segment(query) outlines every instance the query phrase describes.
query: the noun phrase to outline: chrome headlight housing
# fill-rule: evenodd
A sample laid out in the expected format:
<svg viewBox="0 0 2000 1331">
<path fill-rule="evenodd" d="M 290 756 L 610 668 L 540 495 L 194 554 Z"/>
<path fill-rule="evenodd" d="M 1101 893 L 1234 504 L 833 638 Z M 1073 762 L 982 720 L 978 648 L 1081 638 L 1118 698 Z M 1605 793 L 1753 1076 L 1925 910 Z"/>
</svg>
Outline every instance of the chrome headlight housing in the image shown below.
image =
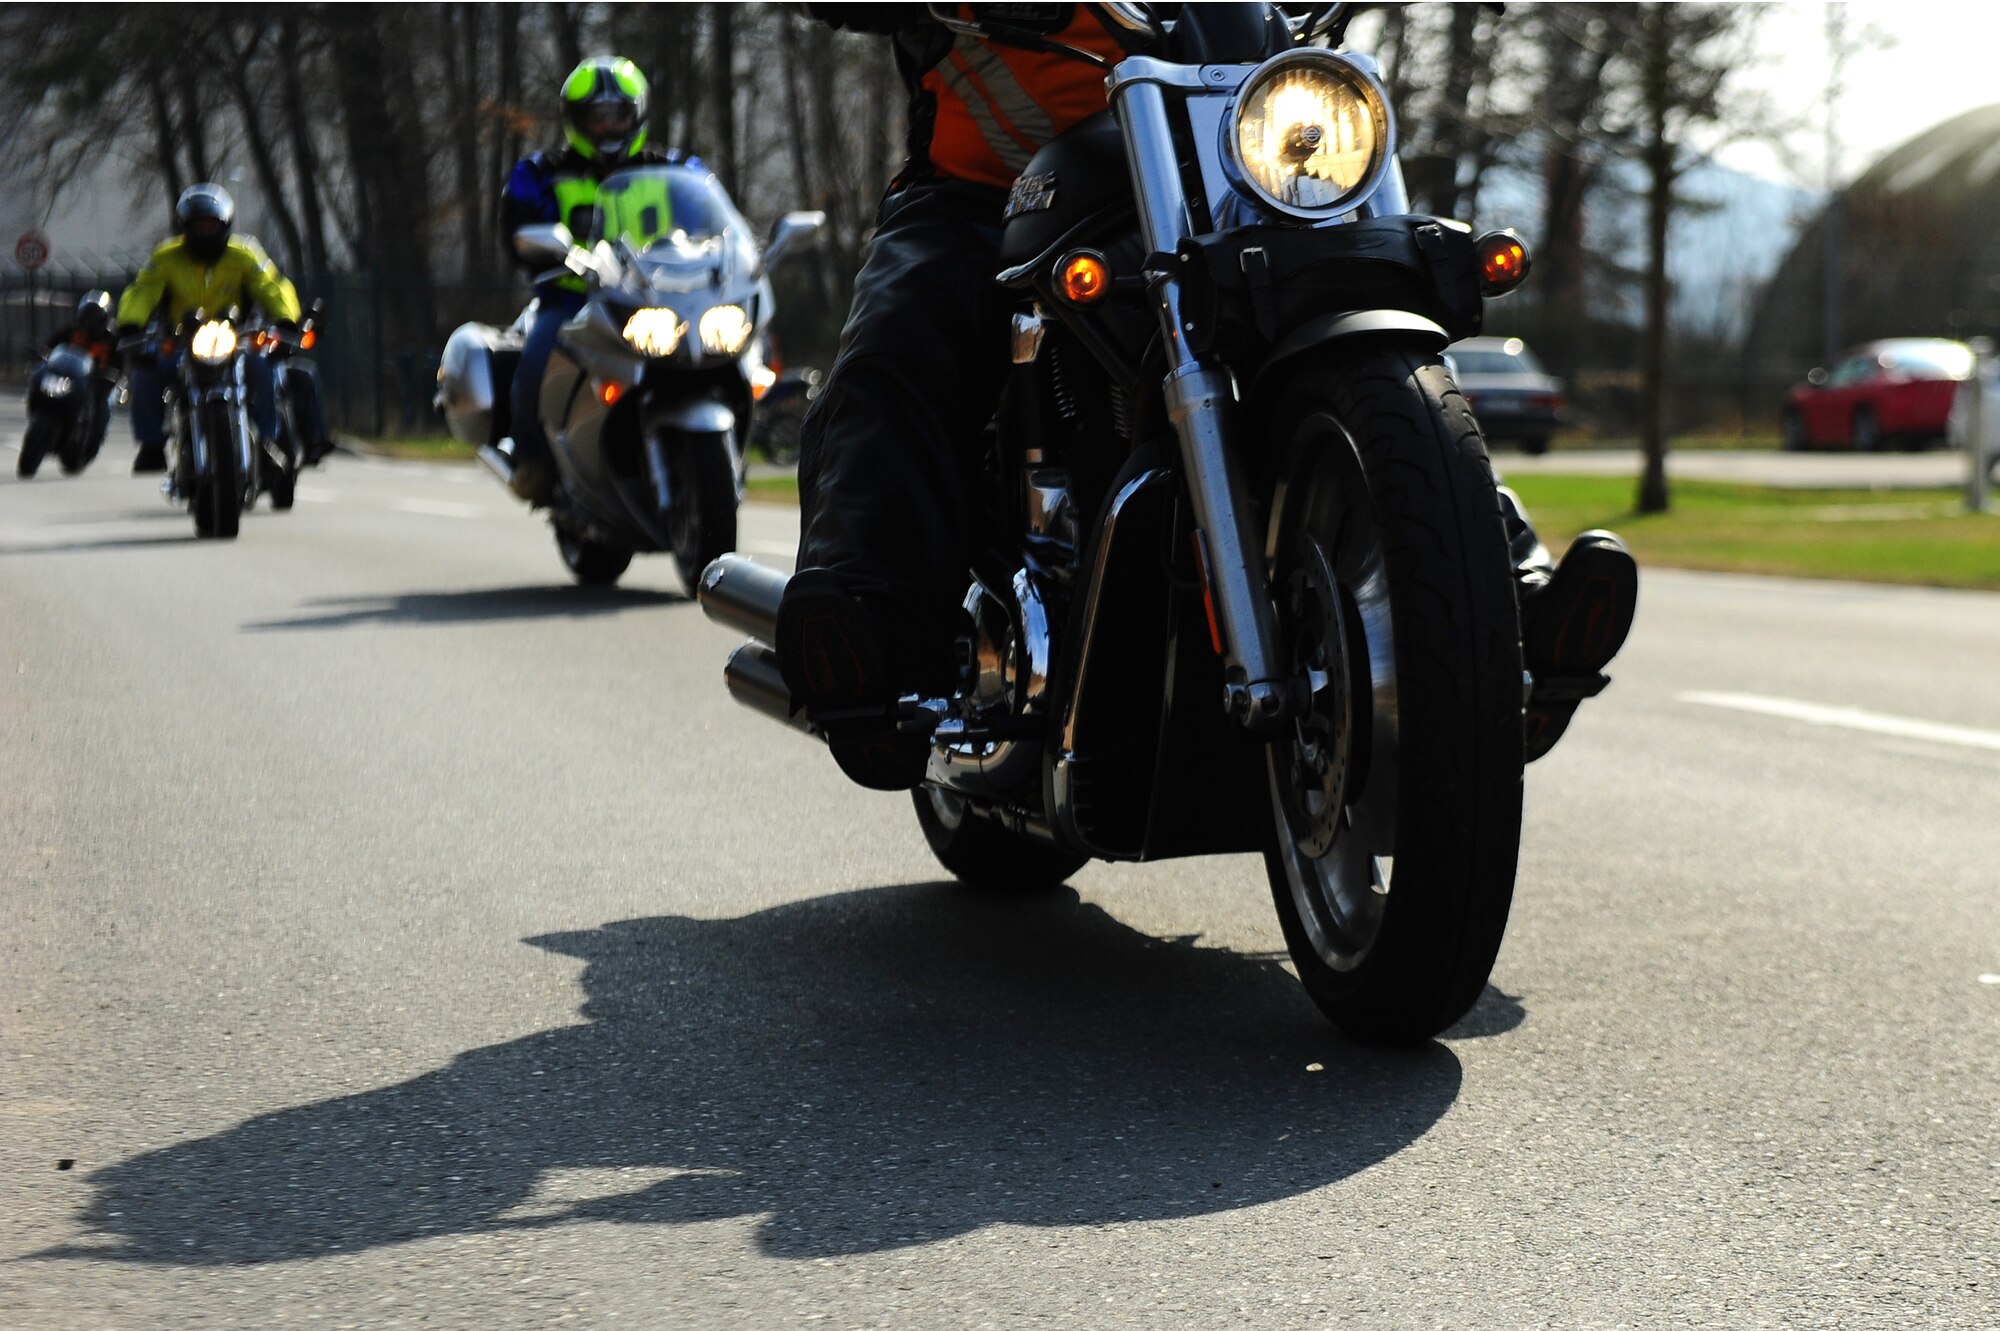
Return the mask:
<svg viewBox="0 0 2000 1331">
<path fill-rule="evenodd" d="M 623 337 L 633 349 L 648 357 L 661 358 L 673 355 L 688 327 L 672 308 L 649 307 L 636 310 L 629 316 L 623 329 Z"/>
<path fill-rule="evenodd" d="M 710 353 L 733 356 L 741 352 L 753 330 L 752 321 L 740 305 L 726 304 L 710 308 L 701 315 L 699 322 L 699 333 L 703 347 Z"/>
<path fill-rule="evenodd" d="M 236 333 L 226 322 L 209 321 L 201 324 L 193 335 L 189 345 L 190 352 L 199 363 L 212 366 L 221 364 L 234 354 L 238 341 Z"/>
<path fill-rule="evenodd" d="M 1246 79 L 1223 121 L 1225 158 L 1233 173 L 1265 205 L 1302 220 L 1324 220 L 1349 210 L 1374 190 L 1393 157 L 1394 125 L 1385 94 L 1373 76 L 1342 55 L 1315 48 L 1301 48 L 1273 57 Z"/>
</svg>

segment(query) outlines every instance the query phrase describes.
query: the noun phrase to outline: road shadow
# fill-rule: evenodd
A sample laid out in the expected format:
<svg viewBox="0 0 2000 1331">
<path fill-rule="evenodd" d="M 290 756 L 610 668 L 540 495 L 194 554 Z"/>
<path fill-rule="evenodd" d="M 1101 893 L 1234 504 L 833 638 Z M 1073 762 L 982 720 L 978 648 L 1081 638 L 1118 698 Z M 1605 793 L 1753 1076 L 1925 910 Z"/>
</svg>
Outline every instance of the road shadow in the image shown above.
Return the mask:
<svg viewBox="0 0 2000 1331">
<path fill-rule="evenodd" d="M 785 1260 L 870 1252 L 940 1241 L 994 1224 L 1069 1227 L 1213 1214 L 1311 1192 L 1379 1163 L 1426 1134 L 1457 1098 L 1462 1067 L 1443 1044 L 1390 1054 L 1342 1043 L 1276 960 L 1140 934 L 1067 891 L 1007 902 L 935 884 L 871 889 L 789 904 L 735 919 L 642 918 L 527 941 L 583 962 L 584 1023 L 469 1052 L 413 1081 L 285 1110 L 94 1171 L 83 1219 L 94 1241 L 39 1255 L 215 1267 L 316 1258 L 442 1235 L 526 1231 L 583 1220 L 660 1226 L 755 1215 L 761 1252 Z"/>
<path fill-rule="evenodd" d="M 0 557 L 28 555 L 90 552 L 175 545 L 196 544 L 200 539 L 190 527 L 188 531 L 157 535 L 110 537 L 97 540 L 39 544 L 16 544 L 0 545 Z"/>
<path fill-rule="evenodd" d="M 302 603 L 305 613 L 293 618 L 253 621 L 242 626 L 245 632 L 328 630 L 383 624 L 453 624 L 557 618 L 590 618 L 650 607 L 692 604 L 690 598 L 680 592 L 571 585 L 538 585 L 521 587 L 342 598 L 319 598 Z"/>
</svg>

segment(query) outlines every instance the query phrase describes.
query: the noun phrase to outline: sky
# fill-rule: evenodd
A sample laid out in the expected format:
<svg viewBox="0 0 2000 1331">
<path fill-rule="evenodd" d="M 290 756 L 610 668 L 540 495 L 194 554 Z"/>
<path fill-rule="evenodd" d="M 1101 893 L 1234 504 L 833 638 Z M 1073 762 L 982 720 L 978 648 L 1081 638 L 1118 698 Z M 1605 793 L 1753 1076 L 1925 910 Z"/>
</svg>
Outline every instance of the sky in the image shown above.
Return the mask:
<svg viewBox="0 0 2000 1331">
<path fill-rule="evenodd" d="M 1735 169 L 1815 189 L 1824 187 L 1824 94 L 1831 66 L 1826 36 L 1828 9 L 1843 9 L 1850 39 L 1863 38 L 1848 64 L 1838 120 L 1843 182 L 1850 181 L 1885 154 L 1925 129 L 1971 109 L 2000 101 L 2000 5 L 1988 11 L 1982 0 L 1858 0 L 1836 6 L 1792 0 L 1765 4 L 1758 31 L 1756 66 L 1744 74 L 1745 84 L 1768 92 L 1781 118 L 1809 117 L 1809 128 L 1793 137 L 1793 162 L 1764 145 L 1745 143 L 1724 148 L 1719 160 Z"/>
</svg>

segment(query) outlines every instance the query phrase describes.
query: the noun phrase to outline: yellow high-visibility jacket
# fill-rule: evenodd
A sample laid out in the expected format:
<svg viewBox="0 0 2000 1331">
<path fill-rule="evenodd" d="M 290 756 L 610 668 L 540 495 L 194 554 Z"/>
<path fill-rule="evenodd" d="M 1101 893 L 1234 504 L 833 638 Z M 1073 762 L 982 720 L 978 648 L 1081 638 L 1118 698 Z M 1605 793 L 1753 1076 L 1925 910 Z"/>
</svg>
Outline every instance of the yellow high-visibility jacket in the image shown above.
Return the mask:
<svg viewBox="0 0 2000 1331">
<path fill-rule="evenodd" d="M 193 308 L 220 315 L 232 306 L 246 307 L 253 302 L 273 320 L 298 321 L 301 311 L 295 289 L 253 238 L 232 235 L 221 257 L 212 265 L 204 264 L 186 249 L 181 237 L 170 238 L 155 249 L 144 268 L 120 296 L 116 317 L 119 324 L 144 325 L 165 299 L 167 320 L 175 323 Z"/>
</svg>

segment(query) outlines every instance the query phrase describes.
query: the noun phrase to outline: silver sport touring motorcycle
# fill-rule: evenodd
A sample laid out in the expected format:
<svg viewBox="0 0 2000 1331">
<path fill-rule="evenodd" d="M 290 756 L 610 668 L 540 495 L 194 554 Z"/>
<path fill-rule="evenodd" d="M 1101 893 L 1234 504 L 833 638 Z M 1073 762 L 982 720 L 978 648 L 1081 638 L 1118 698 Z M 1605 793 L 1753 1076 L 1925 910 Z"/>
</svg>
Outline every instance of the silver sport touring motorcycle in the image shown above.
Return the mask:
<svg viewBox="0 0 2000 1331">
<path fill-rule="evenodd" d="M 588 299 L 562 329 L 540 385 L 537 409 L 560 479 L 545 501 L 563 561 L 579 582 L 607 586 L 622 576 L 635 553 L 670 552 L 689 586 L 714 557 L 732 549 L 763 336 L 775 303 L 767 274 L 772 265 L 816 234 L 824 214 L 802 211 L 781 218 L 761 256 L 751 231 L 712 175 L 696 166 L 664 165 L 617 171 L 600 184 L 597 235 L 578 239 L 559 223 L 524 227 L 514 236 L 518 252 L 584 284 Z M 516 461 L 508 416 L 512 381 L 531 312 L 526 311 L 510 330 L 469 323 L 454 331 L 441 358 L 438 401 L 456 438 L 479 447 L 481 460 L 511 487 Z"/>
</svg>

